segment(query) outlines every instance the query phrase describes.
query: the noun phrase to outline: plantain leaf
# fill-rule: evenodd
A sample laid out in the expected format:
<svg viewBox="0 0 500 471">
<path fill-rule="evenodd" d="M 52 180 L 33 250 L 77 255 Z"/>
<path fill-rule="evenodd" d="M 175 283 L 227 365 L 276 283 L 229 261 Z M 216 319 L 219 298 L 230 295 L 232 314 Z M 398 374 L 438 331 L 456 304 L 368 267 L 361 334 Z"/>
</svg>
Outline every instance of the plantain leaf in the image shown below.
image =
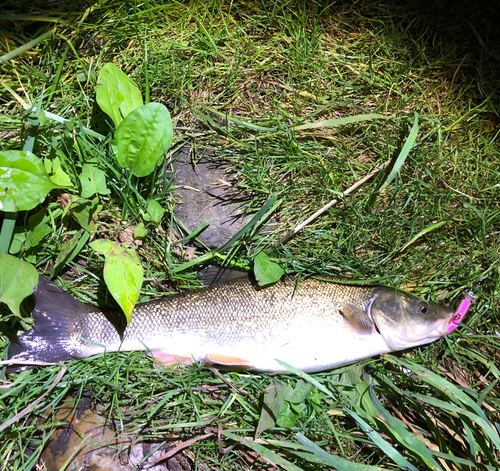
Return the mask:
<svg viewBox="0 0 500 471">
<path fill-rule="evenodd" d="M 0 257 L 0 301 L 6 304 L 16 316 L 21 317 L 20 308 L 21 302 L 28 296 L 32 294 L 38 282 L 38 273 L 34 266 L 8 254 Z"/>
<path fill-rule="evenodd" d="M 12 212 L 28 210 L 32 209 L 45 200 L 46 196 L 53 189 L 58 187 L 52 182 L 48 176 L 42 161 L 36 156 L 30 152 L 19 151 L 15 150 L 7 150 L 0 153 L 0 210 L 7 212 Z"/>
<path fill-rule="evenodd" d="M 111 63 L 107 63 L 101 69 L 99 73 L 96 89 L 96 99 L 101 109 L 111 117 L 116 127 L 134 110 L 143 105 L 143 101 L 140 91 L 135 83 L 115 65 Z"/>
<path fill-rule="evenodd" d="M 105 258 L 104 275 L 104 279 L 110 293 L 120 306 L 125 314 L 128 323 L 130 321 L 134 306 L 138 299 L 143 279 L 143 268 L 135 250 L 124 246 L 119 243 L 114 243 L 108 240 L 95 240 L 90 245 L 94 250 L 103 254 Z"/>
<path fill-rule="evenodd" d="M 152 173 L 157 165 L 161 164 L 165 153 L 170 147 L 173 135 L 173 128 L 169 112 L 164 105 L 156 103 L 149 103 L 131 112 L 118 127 L 115 136 L 114 144 L 116 149 L 116 157 L 120 167 L 130 169 L 133 174 L 138 177 L 146 176 Z"/>
</svg>

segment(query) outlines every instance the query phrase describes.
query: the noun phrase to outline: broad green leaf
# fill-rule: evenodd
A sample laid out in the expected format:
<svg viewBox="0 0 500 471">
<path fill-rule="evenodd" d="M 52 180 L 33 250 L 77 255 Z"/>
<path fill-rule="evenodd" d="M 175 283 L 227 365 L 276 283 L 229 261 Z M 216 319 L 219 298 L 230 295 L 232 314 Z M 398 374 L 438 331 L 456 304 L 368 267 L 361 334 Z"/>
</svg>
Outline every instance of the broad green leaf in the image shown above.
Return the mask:
<svg viewBox="0 0 500 471">
<path fill-rule="evenodd" d="M 260 286 L 264 286 L 279 281 L 284 273 L 283 269 L 278 263 L 272 262 L 268 256 L 264 252 L 260 252 L 255 256 L 254 261 L 254 270 L 255 276 L 257 281 Z"/>
<path fill-rule="evenodd" d="M 45 237 L 48 234 L 52 232 L 52 228 L 43 222 L 39 224 L 27 235 L 25 248 L 27 249 L 32 247 L 36 247 Z"/>
<path fill-rule="evenodd" d="M 120 306 L 125 314 L 128 323 L 130 321 L 134 306 L 138 299 L 143 279 L 143 268 L 135 250 L 126 247 L 118 243 L 113 243 L 108 240 L 98 240 L 89 244 L 93 249 L 103 254 L 105 258 L 104 275 L 104 279 L 110 293 Z"/>
<path fill-rule="evenodd" d="M 63 170 L 61 166 L 61 162 L 59 157 L 55 157 L 54 160 L 45 159 L 44 162 L 45 168 L 52 182 L 61 187 L 69 188 L 67 187 L 73 187 L 72 182 L 68 174 Z"/>
<path fill-rule="evenodd" d="M 49 178 L 41 160 L 33 154 L 28 152 L 11 150 L 0 152 L 0 210 L 7 212 L 12 212 L 28 210 L 32 209 L 45 200 L 48 193 L 53 189 L 57 187 Z"/>
<path fill-rule="evenodd" d="M 256 438 L 264 431 L 270 428 L 274 427 L 284 401 L 282 392 L 283 386 L 277 383 L 269 386 L 264 390 L 261 413 L 255 434 Z"/>
<path fill-rule="evenodd" d="M 294 388 L 293 393 L 291 397 L 286 399 L 295 404 L 302 403 L 306 398 L 314 389 L 313 385 L 302 380 L 299 380 Z"/>
<path fill-rule="evenodd" d="M 72 203 L 70 209 L 71 213 L 75 218 L 82 228 L 91 233 L 95 232 L 98 228 L 97 217 L 103 206 L 98 204 L 98 197 L 92 201 L 81 199 L 75 196 L 70 196 Z"/>
<path fill-rule="evenodd" d="M 39 275 L 35 267 L 11 255 L 5 255 L 0 258 L 0 301 L 6 304 L 16 316 L 21 317 L 20 308 L 21 302 L 28 296 L 32 294 L 38 282 Z"/>
<path fill-rule="evenodd" d="M 136 84 L 124 73 L 115 65 L 111 63 L 107 63 L 101 69 L 99 73 L 96 89 L 96 99 L 101 109 L 111 117 L 116 127 L 135 109 L 142 106 L 143 102 L 141 94 Z"/>
<path fill-rule="evenodd" d="M 96 194 L 106 195 L 110 193 L 110 190 L 107 188 L 106 183 L 105 172 L 90 164 L 84 164 L 81 173 L 79 177 L 82 187 L 81 198 L 89 198 Z"/>
<path fill-rule="evenodd" d="M 173 135 L 173 129 L 170 114 L 164 105 L 156 103 L 150 103 L 134 110 L 124 119 L 117 129 L 114 142 L 117 150 L 116 157 L 118 162 L 121 167 L 130 169 L 133 174 L 138 177 L 146 176 L 152 173 L 157 165 L 161 164 L 165 153 L 170 147 Z"/>
<path fill-rule="evenodd" d="M 152 221 L 156 223 L 160 223 L 163 217 L 165 211 L 161 206 L 156 200 L 150 200 L 148 203 L 147 212 L 144 216 L 145 221 Z"/>
<path fill-rule="evenodd" d="M 278 426 L 286 428 L 290 428 L 294 427 L 299 416 L 293 411 L 289 402 L 284 401 L 281 406 L 276 422 Z"/>
</svg>

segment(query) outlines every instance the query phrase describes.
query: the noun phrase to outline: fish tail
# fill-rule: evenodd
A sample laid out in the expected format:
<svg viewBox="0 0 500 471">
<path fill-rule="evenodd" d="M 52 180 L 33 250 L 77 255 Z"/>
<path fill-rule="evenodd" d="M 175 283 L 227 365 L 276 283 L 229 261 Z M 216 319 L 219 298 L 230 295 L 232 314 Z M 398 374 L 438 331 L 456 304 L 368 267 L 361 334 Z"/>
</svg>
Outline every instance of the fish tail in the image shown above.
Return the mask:
<svg viewBox="0 0 500 471">
<path fill-rule="evenodd" d="M 75 341 L 78 337 L 79 330 L 84 318 L 81 314 L 89 311 L 90 307 L 80 302 L 44 277 L 40 277 L 34 292 L 35 305 L 32 313 L 34 321 L 33 329 L 19 336 L 17 343 L 11 342 L 9 346 L 9 359 L 14 361 L 53 362 L 67 360 L 75 357 L 76 349 Z"/>
</svg>

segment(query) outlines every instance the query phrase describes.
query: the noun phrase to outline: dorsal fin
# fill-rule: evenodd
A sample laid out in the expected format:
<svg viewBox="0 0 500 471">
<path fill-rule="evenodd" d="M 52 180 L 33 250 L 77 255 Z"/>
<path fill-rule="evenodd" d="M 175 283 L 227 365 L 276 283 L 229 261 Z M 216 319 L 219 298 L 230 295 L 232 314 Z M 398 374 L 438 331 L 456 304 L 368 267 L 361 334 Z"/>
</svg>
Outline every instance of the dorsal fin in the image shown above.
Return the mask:
<svg viewBox="0 0 500 471">
<path fill-rule="evenodd" d="M 214 284 L 225 283 L 239 279 L 248 278 L 249 276 L 248 272 L 231 268 L 209 265 L 199 272 L 198 273 L 198 278 L 203 286 L 210 286 Z"/>
</svg>

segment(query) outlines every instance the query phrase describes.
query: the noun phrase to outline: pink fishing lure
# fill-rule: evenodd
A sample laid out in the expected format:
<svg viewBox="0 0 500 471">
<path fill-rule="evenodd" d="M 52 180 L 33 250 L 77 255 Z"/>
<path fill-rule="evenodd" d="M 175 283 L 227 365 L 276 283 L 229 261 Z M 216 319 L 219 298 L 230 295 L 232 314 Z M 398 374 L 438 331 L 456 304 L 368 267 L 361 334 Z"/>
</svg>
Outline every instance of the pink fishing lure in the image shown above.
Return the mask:
<svg viewBox="0 0 500 471">
<path fill-rule="evenodd" d="M 450 319 L 450 323 L 448 329 L 448 333 L 452 332 L 462 321 L 472 303 L 475 299 L 472 291 L 471 291 L 465 295 L 464 298 L 457 309 L 454 316 Z"/>
</svg>

